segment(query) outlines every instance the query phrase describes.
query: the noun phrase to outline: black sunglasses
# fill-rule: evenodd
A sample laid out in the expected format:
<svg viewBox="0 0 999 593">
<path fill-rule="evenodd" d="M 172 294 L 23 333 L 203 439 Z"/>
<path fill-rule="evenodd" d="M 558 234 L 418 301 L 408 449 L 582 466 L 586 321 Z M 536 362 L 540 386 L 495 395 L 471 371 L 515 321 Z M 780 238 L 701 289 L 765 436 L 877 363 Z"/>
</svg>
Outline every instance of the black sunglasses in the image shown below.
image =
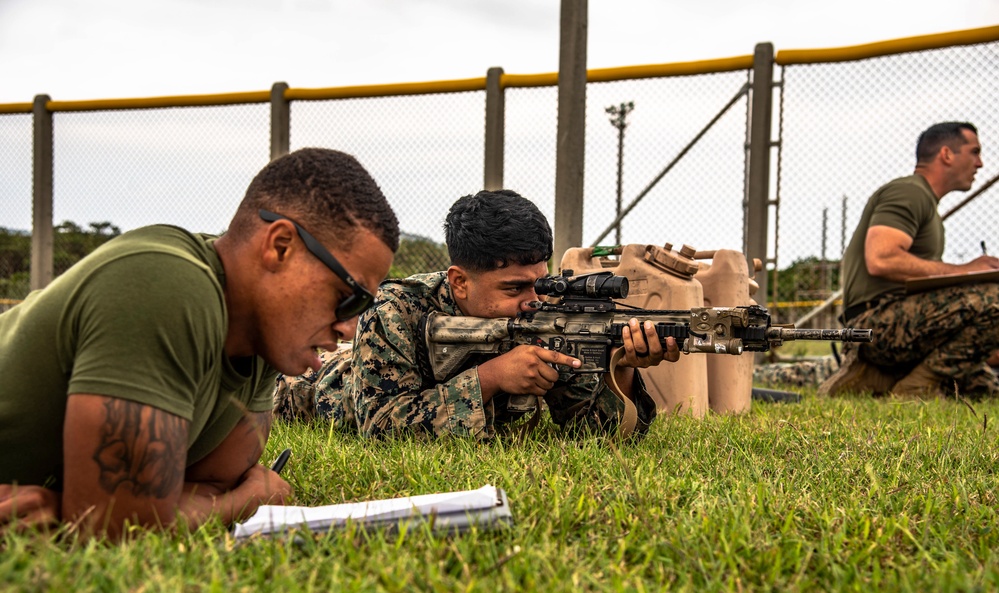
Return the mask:
<svg viewBox="0 0 999 593">
<path fill-rule="evenodd" d="M 335 314 L 338 320 L 343 321 L 353 318 L 371 307 L 374 302 L 375 298 L 368 290 L 354 279 L 328 250 L 314 237 L 300 225 L 288 217 L 261 209 L 258 214 L 265 222 L 274 222 L 282 219 L 291 222 L 308 250 L 354 291 L 341 301 L 336 307 Z"/>
</svg>

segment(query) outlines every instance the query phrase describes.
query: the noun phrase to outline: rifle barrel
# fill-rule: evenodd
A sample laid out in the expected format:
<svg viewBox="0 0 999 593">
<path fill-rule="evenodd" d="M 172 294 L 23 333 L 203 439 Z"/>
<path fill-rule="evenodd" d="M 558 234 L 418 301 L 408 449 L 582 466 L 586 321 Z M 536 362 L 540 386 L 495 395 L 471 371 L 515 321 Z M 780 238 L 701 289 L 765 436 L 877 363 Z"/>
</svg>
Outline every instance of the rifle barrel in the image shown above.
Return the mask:
<svg viewBox="0 0 999 593">
<path fill-rule="evenodd" d="M 872 330 L 851 328 L 839 329 L 796 329 L 777 327 L 770 327 L 768 331 L 768 339 L 780 341 L 805 340 L 837 341 L 848 342 L 873 342 Z"/>
</svg>

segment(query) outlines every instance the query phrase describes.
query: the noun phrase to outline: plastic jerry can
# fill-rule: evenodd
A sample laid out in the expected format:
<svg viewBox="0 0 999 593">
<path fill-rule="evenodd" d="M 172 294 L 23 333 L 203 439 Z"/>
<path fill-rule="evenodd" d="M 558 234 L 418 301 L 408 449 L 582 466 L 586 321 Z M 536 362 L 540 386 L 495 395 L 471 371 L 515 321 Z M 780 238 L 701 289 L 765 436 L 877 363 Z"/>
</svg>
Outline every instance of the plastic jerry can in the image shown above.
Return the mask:
<svg viewBox="0 0 999 593">
<path fill-rule="evenodd" d="M 699 262 L 699 269 L 694 277 L 702 286 L 705 307 L 730 307 L 756 304 L 751 297 L 758 285 L 750 278 L 746 256 L 736 251 L 723 249 L 712 252 L 698 252 L 694 257 L 711 257 L 711 263 Z M 745 413 L 751 408 L 754 358 L 753 352 L 740 355 L 707 355 L 708 398 L 710 407 L 716 413 Z"/>
<path fill-rule="evenodd" d="M 571 248 L 562 256 L 561 269 L 580 274 L 597 270 L 611 271 L 615 274 L 629 278 L 629 296 L 620 302 L 635 307 L 649 309 L 673 309 L 684 310 L 703 305 L 702 285 L 694 278 L 699 265 L 692 257 L 696 250 L 686 245 L 676 252 L 668 242 L 662 247 L 638 244 L 625 245 L 615 249 L 618 260 L 605 256 L 594 257 L 592 248 Z M 707 357 L 699 354 L 681 356 L 676 363 L 664 362 L 657 366 L 641 370 L 645 383 L 659 410 L 702 417 L 708 409 Z"/>
</svg>

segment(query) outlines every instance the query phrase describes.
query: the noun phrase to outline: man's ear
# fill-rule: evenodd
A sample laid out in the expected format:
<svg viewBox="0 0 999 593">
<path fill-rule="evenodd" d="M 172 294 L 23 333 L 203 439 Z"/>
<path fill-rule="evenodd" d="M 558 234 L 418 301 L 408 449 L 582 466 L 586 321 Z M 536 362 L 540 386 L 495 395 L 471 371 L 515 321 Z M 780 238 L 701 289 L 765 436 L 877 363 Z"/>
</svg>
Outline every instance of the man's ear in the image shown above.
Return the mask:
<svg viewBox="0 0 999 593">
<path fill-rule="evenodd" d="M 954 157 L 954 152 L 949 146 L 945 145 L 941 147 L 939 155 L 940 160 L 943 164 L 950 165 Z"/>
<path fill-rule="evenodd" d="M 271 271 L 275 271 L 281 266 L 287 263 L 292 251 L 294 238 L 296 231 L 292 223 L 286 220 L 279 220 L 270 224 L 264 234 L 261 247 L 264 266 Z"/>
<path fill-rule="evenodd" d="M 469 274 L 462 267 L 452 265 L 447 270 L 447 278 L 453 294 L 456 299 L 460 301 L 467 300 L 468 296 L 468 286 L 470 279 Z"/>
</svg>

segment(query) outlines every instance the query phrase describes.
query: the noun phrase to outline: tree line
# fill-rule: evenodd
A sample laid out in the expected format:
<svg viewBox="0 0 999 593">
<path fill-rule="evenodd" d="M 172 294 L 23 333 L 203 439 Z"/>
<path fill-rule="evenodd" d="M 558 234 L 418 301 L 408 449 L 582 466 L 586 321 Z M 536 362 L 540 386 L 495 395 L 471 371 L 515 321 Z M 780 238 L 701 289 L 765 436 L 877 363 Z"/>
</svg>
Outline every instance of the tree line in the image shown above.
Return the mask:
<svg viewBox="0 0 999 593">
<path fill-rule="evenodd" d="M 66 221 L 54 227 L 53 248 L 53 272 L 57 276 L 95 249 L 112 238 L 121 234 L 120 228 L 108 221 L 92 222 L 85 228 L 71 221 Z M 23 299 L 30 290 L 31 237 L 28 232 L 0 228 L 0 299 Z"/>
<path fill-rule="evenodd" d="M 771 289 L 770 301 L 783 300 L 806 300 L 829 290 L 836 290 L 839 285 L 839 262 L 824 262 L 812 257 L 796 261 L 788 267 L 778 272 L 778 282 Z M 65 221 L 54 228 L 53 271 L 57 276 L 102 244 L 121 234 L 121 228 L 107 221 L 88 223 L 85 227 L 71 221 Z M 23 299 L 30 289 L 31 236 L 29 232 L 0 228 L 0 299 Z M 447 269 L 449 258 L 446 246 L 423 236 L 403 233 L 398 250 L 389 273 L 389 277 L 402 278 L 413 274 Z"/>
<path fill-rule="evenodd" d="M 88 254 L 107 241 L 121 234 L 121 229 L 109 221 L 91 222 L 85 227 L 71 221 L 66 221 L 54 227 L 53 250 L 53 275 L 58 276 Z M 29 232 L 10 229 L 0 227 L 0 299 L 17 300 L 25 298 L 30 290 L 31 236 Z M 417 273 L 445 269 L 449 262 L 446 246 L 425 237 L 404 233 L 400 241 L 400 246 L 390 270 L 390 277 L 404 277 Z"/>
</svg>

